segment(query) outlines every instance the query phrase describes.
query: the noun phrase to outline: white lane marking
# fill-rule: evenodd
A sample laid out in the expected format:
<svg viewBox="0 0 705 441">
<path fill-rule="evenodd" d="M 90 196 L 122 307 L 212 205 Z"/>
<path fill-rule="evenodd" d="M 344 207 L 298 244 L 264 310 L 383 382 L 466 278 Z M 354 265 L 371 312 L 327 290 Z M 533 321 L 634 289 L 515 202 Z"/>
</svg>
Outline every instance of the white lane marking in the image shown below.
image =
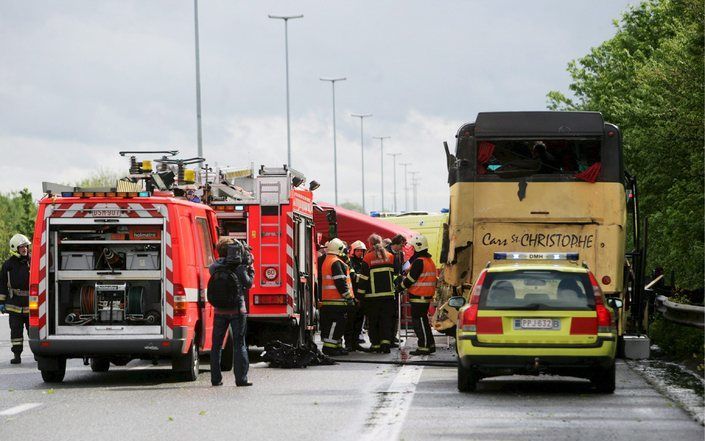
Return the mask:
<svg viewBox="0 0 705 441">
<path fill-rule="evenodd" d="M 394 440 L 398 440 L 400 435 L 403 424 L 413 399 L 417 384 L 420 379 L 423 370 L 423 366 L 403 366 L 392 382 L 392 383 L 386 391 L 380 393 L 382 399 L 378 402 L 378 406 L 374 411 L 370 418 L 371 427 L 363 435 L 360 440 L 377 440 L 381 439 Z"/>
<path fill-rule="evenodd" d="M 27 403 L 25 404 L 19 405 L 5 410 L 0 412 L 0 416 L 10 416 L 15 415 L 28 410 L 38 407 L 42 405 L 42 403 Z"/>
</svg>

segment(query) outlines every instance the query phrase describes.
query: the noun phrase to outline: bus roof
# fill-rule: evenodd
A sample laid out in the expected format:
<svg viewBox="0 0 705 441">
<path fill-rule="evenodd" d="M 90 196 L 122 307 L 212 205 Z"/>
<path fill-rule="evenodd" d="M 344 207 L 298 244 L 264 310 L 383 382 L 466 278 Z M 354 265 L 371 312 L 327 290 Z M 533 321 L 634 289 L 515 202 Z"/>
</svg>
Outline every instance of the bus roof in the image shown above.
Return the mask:
<svg viewBox="0 0 705 441">
<path fill-rule="evenodd" d="M 530 112 L 479 112 L 475 124 L 475 137 L 561 137 L 600 136 L 604 133 L 604 121 L 600 112 L 571 112 L 549 111 L 534 111 Z"/>
</svg>

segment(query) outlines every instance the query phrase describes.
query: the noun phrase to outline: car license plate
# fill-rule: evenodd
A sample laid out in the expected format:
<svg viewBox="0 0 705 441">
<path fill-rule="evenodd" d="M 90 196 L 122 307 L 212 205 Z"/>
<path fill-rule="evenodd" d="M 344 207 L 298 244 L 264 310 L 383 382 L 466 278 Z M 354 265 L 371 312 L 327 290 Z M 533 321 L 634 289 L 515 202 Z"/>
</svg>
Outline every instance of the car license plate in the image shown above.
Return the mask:
<svg viewBox="0 0 705 441">
<path fill-rule="evenodd" d="M 538 318 L 522 318 L 520 319 L 514 319 L 514 329 L 533 329 L 556 330 L 560 330 L 560 320 L 556 319 Z"/>
<path fill-rule="evenodd" d="M 92 211 L 92 217 L 96 218 L 113 217 L 121 217 L 121 211 L 118 209 L 97 209 Z"/>
</svg>

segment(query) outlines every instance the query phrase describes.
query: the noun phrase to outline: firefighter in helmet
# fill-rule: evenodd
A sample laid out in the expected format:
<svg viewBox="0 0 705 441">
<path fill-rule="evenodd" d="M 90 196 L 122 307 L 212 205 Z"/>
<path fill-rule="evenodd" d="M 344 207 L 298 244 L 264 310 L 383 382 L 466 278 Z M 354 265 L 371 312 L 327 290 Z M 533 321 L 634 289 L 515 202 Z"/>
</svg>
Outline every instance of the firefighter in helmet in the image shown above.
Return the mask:
<svg viewBox="0 0 705 441">
<path fill-rule="evenodd" d="M 329 241 L 326 247 L 326 256 L 321 269 L 321 306 L 320 310 L 321 336 L 323 343 L 323 353 L 327 355 L 347 355 L 348 351 L 342 347 L 342 338 L 346 324 L 346 314 L 348 307 L 355 305 L 355 299 L 352 287 L 349 268 L 341 258 L 345 252 L 345 245 L 338 237 Z"/>
<path fill-rule="evenodd" d="M 12 365 L 21 363 L 21 354 L 23 350 L 23 326 L 29 333 L 29 272 L 30 258 L 29 247 L 31 243 L 27 237 L 21 234 L 15 234 L 9 241 L 11 254 L 10 258 L 4 262 L 0 271 L 0 313 L 9 313 L 9 319 L 11 346 L 14 357 L 11 361 Z"/>
<path fill-rule="evenodd" d="M 364 322 L 364 317 L 363 300 L 362 296 L 356 295 L 356 304 L 348 308 L 346 327 L 344 336 L 345 340 L 345 349 L 349 351 L 367 351 L 360 345 L 365 341 L 360 339 L 361 334 Z M 350 273 L 352 282 L 353 292 L 357 293 L 360 271 L 362 270 L 362 266 L 366 245 L 359 240 L 352 243 L 350 247 L 349 257 L 347 262 L 350 267 Z"/>
<path fill-rule="evenodd" d="M 394 312 L 396 305 L 393 279 L 394 275 L 394 255 L 385 250 L 382 238 L 377 234 L 372 234 L 368 239 L 370 251 L 364 257 L 358 283 L 358 293 L 364 297 L 366 314 L 368 319 L 368 333 L 371 345 L 370 352 L 385 353 L 390 353 L 393 336 Z"/>
<path fill-rule="evenodd" d="M 402 287 L 408 291 L 413 327 L 418 340 L 418 345 L 415 351 L 410 352 L 411 355 L 426 355 L 435 352 L 435 343 L 428 318 L 428 310 L 436 289 L 437 279 L 437 270 L 428 250 L 428 242 L 424 235 L 413 236 L 410 242 L 414 248 L 411 267 L 402 282 Z"/>
</svg>

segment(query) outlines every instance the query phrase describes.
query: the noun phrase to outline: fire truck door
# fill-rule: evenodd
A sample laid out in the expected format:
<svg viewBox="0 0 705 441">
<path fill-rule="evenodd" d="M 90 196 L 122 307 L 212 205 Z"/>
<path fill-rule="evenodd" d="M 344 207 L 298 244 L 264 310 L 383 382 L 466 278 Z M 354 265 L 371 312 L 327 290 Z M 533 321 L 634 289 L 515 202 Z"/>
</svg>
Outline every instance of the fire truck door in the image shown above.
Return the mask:
<svg viewBox="0 0 705 441">
<path fill-rule="evenodd" d="M 300 341 L 304 341 L 306 331 L 312 320 L 313 314 L 312 290 L 313 274 L 312 241 L 312 223 L 304 218 L 295 215 L 294 219 L 295 229 L 294 241 L 296 257 L 295 255 L 296 295 L 297 312 L 299 316 Z"/>
<path fill-rule="evenodd" d="M 200 327 L 200 340 L 199 344 L 202 350 L 210 350 L 212 343 L 212 335 L 214 315 L 214 309 L 207 301 L 207 286 L 210 275 L 209 271 L 209 267 L 214 261 L 214 255 L 213 242 L 211 234 L 211 230 L 206 219 L 202 217 L 195 217 L 195 224 L 196 231 L 194 237 L 198 238 L 194 242 L 197 248 L 196 253 L 201 269 L 197 272 L 198 280 L 198 304 Z"/>
</svg>

